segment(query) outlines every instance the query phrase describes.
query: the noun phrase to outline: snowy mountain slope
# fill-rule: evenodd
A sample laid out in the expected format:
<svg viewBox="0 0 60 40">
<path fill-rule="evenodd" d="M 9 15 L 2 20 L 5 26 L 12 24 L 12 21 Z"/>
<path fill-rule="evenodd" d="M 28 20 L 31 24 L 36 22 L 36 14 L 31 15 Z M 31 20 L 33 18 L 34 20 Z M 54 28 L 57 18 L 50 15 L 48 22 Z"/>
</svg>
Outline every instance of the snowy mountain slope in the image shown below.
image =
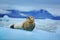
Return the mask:
<svg viewBox="0 0 60 40">
<path fill-rule="evenodd" d="M 2 16 L 7 15 L 12 18 L 26 18 L 28 16 L 32 16 L 37 19 L 49 19 L 60 20 L 60 16 L 54 16 L 49 12 L 48 11 L 43 9 L 39 10 L 26 11 L 13 10 L 9 9 L 11 10 L 5 10 L 11 13 L 6 14 L 8 13 L 4 14 L 0 13 L 0 17 L 4 17 Z"/>
</svg>

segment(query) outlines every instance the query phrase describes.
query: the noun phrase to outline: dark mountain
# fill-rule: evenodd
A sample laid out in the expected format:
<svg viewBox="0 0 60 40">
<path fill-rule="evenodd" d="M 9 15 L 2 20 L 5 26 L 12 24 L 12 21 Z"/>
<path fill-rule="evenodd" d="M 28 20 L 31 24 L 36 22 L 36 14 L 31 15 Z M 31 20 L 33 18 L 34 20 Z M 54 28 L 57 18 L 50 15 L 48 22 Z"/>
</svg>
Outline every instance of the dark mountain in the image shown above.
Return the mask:
<svg viewBox="0 0 60 40">
<path fill-rule="evenodd" d="M 48 18 L 52 19 L 54 16 L 52 14 L 45 10 L 42 9 L 38 11 L 34 11 L 26 12 L 20 12 L 23 13 L 29 16 L 35 16 L 33 17 L 37 18 L 41 19 L 39 18 L 44 19 Z"/>
<path fill-rule="evenodd" d="M 60 16 L 56 16 L 56 17 L 51 18 L 55 20 L 60 20 Z"/>
<path fill-rule="evenodd" d="M 28 16 L 32 16 L 37 19 L 49 19 L 60 20 L 60 16 L 54 16 L 46 10 L 42 9 L 41 10 L 37 10 L 36 12 L 36 10 L 30 11 L 24 11 L 12 10 L 6 10 L 12 12 L 8 14 L 0 14 L 0 17 L 4 17 L 2 16 L 7 15 L 10 17 L 15 18 L 26 18 Z"/>
</svg>

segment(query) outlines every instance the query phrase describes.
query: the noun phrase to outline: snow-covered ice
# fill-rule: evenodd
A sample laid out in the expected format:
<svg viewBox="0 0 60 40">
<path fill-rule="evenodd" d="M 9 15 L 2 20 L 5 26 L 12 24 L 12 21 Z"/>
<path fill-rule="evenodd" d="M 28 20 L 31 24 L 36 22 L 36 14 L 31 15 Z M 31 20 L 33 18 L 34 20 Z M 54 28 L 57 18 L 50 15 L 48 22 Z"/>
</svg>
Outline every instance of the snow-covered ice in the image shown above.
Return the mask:
<svg viewBox="0 0 60 40">
<path fill-rule="evenodd" d="M 3 20 L 1 21 L 0 22 L 0 40 L 5 40 L 3 39 L 11 40 L 15 40 L 13 39 L 18 40 L 60 40 L 60 30 L 59 32 L 60 28 L 60 20 L 56 20 L 48 19 L 35 19 L 35 25 L 36 25 L 33 31 L 28 31 L 17 29 L 11 29 L 10 26 L 12 24 L 18 23 L 24 21 L 26 19 L 20 19 L 22 18 L 18 19 L 20 18 L 15 19 L 17 18 L 11 18 L 3 19 L 5 18 L 0 18 L 1 19 Z"/>
</svg>

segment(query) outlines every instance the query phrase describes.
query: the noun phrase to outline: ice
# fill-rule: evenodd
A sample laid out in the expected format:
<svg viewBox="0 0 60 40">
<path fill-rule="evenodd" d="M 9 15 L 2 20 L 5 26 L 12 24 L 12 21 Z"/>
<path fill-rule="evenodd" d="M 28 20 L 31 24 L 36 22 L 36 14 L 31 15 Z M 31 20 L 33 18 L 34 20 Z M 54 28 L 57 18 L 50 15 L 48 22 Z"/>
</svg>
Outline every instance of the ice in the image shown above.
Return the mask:
<svg viewBox="0 0 60 40">
<path fill-rule="evenodd" d="M 32 31 L 27 31 L 23 30 L 13 29 L 2 27 L 0 27 L 0 40 L 60 40 L 60 34 L 58 30 L 57 29 L 57 33 L 55 33 L 44 31 L 40 30 Z"/>
<path fill-rule="evenodd" d="M 11 24 L 20 23 L 18 22 L 22 22 L 26 19 L 18 18 L 9 18 L 7 19 L 7 17 L 4 21 L 3 19 L 5 18 L 0 18 L 1 19 L 2 19 L 0 22 L 0 40 L 60 40 L 60 30 L 59 32 L 60 28 L 60 20 L 56 20 L 46 19 L 35 19 L 35 27 L 33 31 L 28 31 L 17 29 L 11 29 L 10 26 Z M 6 19 L 9 20 L 10 21 L 6 21 Z"/>
<path fill-rule="evenodd" d="M 60 27 L 60 20 L 56 20 L 46 19 L 41 20 L 43 19 L 36 19 L 35 21 L 36 25 L 36 29 L 39 29 L 47 31 L 54 32 L 58 27 L 59 25 Z"/>
<path fill-rule="evenodd" d="M 60 20 L 56 20 L 48 19 L 35 19 L 35 30 L 42 30 L 46 31 L 55 32 L 57 28 L 60 28 Z M 5 20 L 5 16 L 4 19 L 3 17 L 1 22 L 0 20 L 0 26 L 5 27 L 11 28 L 9 27 L 13 24 L 20 23 L 26 20 L 25 18 L 8 18 L 7 16 Z M 0 19 L 1 19 L 1 18 L 0 17 Z M 7 20 L 8 20 L 8 21 L 7 22 Z"/>
</svg>

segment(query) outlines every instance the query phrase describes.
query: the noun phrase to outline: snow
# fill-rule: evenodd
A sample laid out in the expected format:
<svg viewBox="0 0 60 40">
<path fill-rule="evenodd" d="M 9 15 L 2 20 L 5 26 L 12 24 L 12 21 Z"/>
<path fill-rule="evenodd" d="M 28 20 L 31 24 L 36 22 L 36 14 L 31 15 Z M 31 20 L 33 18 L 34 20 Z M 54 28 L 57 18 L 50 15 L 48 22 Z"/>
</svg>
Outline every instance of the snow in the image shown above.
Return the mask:
<svg viewBox="0 0 60 40">
<path fill-rule="evenodd" d="M 11 24 L 20 23 L 18 22 L 22 22 L 26 19 L 19 18 L 15 19 L 17 18 L 9 18 L 6 20 L 5 18 L 5 21 L 3 17 L 2 19 L 1 17 L 2 21 L 0 21 L 0 40 L 6 40 L 4 39 L 9 40 L 60 40 L 60 30 L 59 32 L 60 28 L 60 20 L 56 20 L 46 19 L 35 19 L 35 25 L 36 25 L 33 31 L 28 31 L 17 29 L 11 29 L 10 26 Z M 7 20 L 8 20 L 8 21 L 7 22 Z"/>
<path fill-rule="evenodd" d="M 0 40 L 6 39 L 7 40 L 60 40 L 60 33 L 58 33 L 58 30 L 56 33 L 48 32 L 40 30 L 32 31 L 27 31 L 15 29 L 6 28 L 2 27 L 0 27 Z"/>
</svg>

